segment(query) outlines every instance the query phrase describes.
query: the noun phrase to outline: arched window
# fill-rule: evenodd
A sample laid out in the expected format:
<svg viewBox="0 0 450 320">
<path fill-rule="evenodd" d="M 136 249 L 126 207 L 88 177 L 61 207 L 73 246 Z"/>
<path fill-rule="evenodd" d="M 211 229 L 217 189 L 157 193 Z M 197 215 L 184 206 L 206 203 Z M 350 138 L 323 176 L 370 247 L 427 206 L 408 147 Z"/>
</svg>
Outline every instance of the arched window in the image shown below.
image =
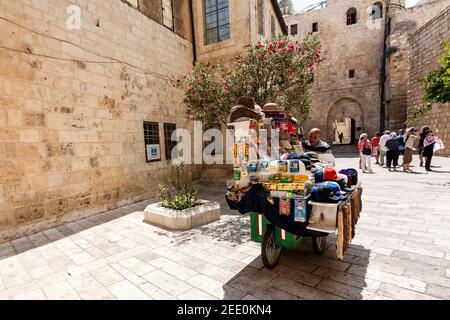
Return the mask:
<svg viewBox="0 0 450 320">
<path fill-rule="evenodd" d="M 377 2 L 373 4 L 372 9 L 371 16 L 373 20 L 375 20 L 383 18 L 383 5 L 381 2 Z"/>
<path fill-rule="evenodd" d="M 354 8 L 350 8 L 347 12 L 347 25 L 352 25 L 357 23 L 357 10 Z"/>
</svg>

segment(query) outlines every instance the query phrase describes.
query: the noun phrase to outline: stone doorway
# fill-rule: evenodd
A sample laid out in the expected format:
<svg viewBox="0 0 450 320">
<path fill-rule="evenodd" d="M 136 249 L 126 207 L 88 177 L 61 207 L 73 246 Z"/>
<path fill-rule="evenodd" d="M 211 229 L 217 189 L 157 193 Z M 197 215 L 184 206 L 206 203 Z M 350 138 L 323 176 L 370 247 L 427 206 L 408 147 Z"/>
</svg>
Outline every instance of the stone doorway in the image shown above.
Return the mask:
<svg viewBox="0 0 450 320">
<path fill-rule="evenodd" d="M 334 128 L 334 136 L 333 145 L 351 145 L 355 143 L 356 127 L 356 123 L 355 119 L 344 117 L 343 122 L 339 122 L 335 119 Z"/>
<path fill-rule="evenodd" d="M 364 127 L 364 123 L 361 105 L 353 99 L 349 98 L 343 98 L 334 103 L 328 112 L 327 123 L 327 139 L 334 145 L 354 145 L 358 140 L 359 133 L 360 135 Z"/>
</svg>

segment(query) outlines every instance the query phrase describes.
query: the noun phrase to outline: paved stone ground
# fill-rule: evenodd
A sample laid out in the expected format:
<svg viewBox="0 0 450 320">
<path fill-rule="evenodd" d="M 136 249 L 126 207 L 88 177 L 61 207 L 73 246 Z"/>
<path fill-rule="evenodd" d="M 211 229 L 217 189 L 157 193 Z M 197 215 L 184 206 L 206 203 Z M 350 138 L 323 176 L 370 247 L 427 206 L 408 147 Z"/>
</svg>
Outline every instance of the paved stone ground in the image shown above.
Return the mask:
<svg viewBox="0 0 450 320">
<path fill-rule="evenodd" d="M 331 240 L 325 257 L 312 256 L 310 244 L 294 252 L 285 252 L 278 267 L 270 271 L 263 268 L 260 259 L 260 246 L 249 241 L 249 218 L 224 209 L 222 221 L 190 232 L 170 233 L 143 223 L 143 211 L 147 202 L 98 215 L 8 243 L 0 245 L 0 299 L 450 299 L 450 171 L 450 159 L 437 158 L 434 162 L 439 172 L 425 174 L 422 168 L 415 167 L 417 174 L 393 173 L 377 167 L 376 174 L 362 176 L 364 187 L 364 210 L 355 239 L 344 262 L 336 261 Z M 204 197 L 223 202 L 224 186 L 217 184 L 203 185 Z M 347 157 L 338 160 L 338 167 L 355 167 L 358 159 Z"/>
</svg>

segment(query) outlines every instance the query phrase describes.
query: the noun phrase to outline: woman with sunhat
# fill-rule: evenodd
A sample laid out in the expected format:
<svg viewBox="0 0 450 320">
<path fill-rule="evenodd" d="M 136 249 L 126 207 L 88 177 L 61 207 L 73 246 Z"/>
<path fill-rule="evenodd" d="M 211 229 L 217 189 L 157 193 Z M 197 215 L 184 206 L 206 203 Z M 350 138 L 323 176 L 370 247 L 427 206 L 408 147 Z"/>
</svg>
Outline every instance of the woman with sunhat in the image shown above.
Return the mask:
<svg viewBox="0 0 450 320">
<path fill-rule="evenodd" d="M 414 134 L 418 131 L 414 127 L 407 129 L 403 138 L 404 139 L 405 147 L 405 148 L 403 160 L 403 171 L 406 172 L 410 172 L 410 165 L 412 162 L 413 158 L 413 154 L 414 144 L 418 137 Z"/>
<path fill-rule="evenodd" d="M 370 172 L 368 173 L 373 173 L 373 171 L 371 165 L 372 150 L 372 146 L 367 134 L 363 133 L 360 137 L 358 146 L 360 155 L 361 164 L 361 168 L 363 171 L 363 173 Z"/>
</svg>

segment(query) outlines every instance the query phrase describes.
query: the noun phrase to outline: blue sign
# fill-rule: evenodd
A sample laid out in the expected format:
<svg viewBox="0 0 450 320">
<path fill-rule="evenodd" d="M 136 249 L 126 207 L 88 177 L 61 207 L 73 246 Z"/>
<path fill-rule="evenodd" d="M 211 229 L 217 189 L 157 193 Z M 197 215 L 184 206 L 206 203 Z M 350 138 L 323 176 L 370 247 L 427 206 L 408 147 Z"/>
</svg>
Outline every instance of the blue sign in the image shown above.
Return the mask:
<svg viewBox="0 0 450 320">
<path fill-rule="evenodd" d="M 160 145 L 147 145 L 147 159 L 148 161 L 152 161 L 161 160 Z"/>
</svg>

